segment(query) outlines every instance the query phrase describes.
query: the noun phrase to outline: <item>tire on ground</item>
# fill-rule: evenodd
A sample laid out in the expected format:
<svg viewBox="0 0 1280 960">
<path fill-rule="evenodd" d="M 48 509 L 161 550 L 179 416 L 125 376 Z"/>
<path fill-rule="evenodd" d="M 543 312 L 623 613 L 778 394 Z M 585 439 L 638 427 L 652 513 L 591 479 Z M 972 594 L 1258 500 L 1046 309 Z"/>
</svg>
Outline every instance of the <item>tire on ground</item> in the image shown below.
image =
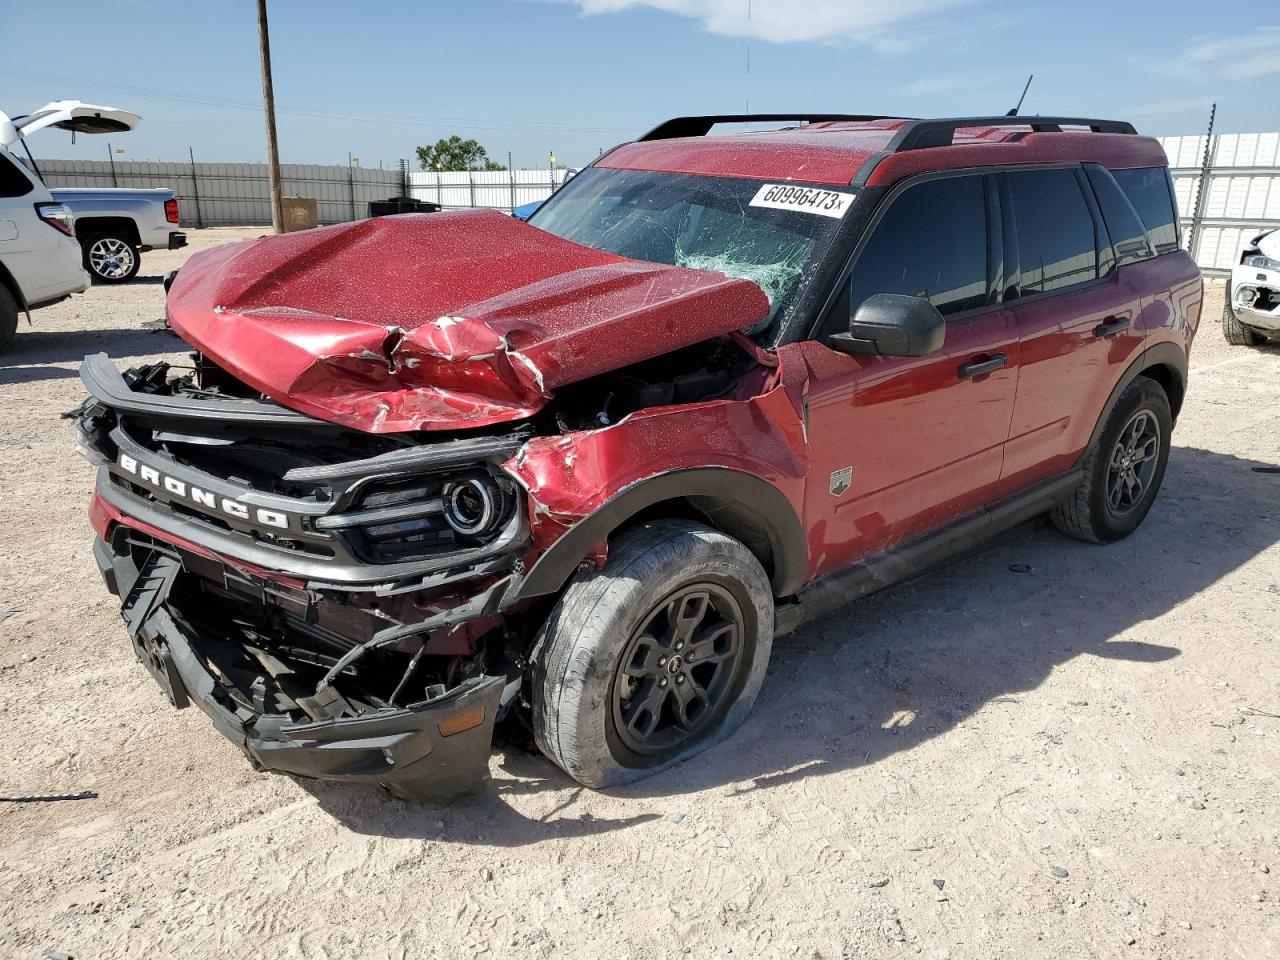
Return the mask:
<svg viewBox="0 0 1280 960">
<path fill-rule="evenodd" d="M 94 283 L 124 283 L 134 278 L 140 270 L 141 255 L 136 245 L 129 237 L 108 231 L 90 234 L 82 239 L 82 255 L 84 268 L 88 271 Z M 91 260 L 91 250 L 99 241 L 116 241 L 127 246 L 132 255 L 132 264 L 123 275 L 112 277 L 103 275 L 94 269 Z"/>
<path fill-rule="evenodd" d="M 12 340 L 16 333 L 18 321 L 18 308 L 17 303 L 11 292 L 4 284 L 0 282 L 0 350 L 4 349 Z"/>
<path fill-rule="evenodd" d="M 1265 339 L 1262 335 L 1241 323 L 1231 307 L 1231 288 L 1228 282 L 1225 292 L 1225 299 L 1223 308 L 1222 325 L 1223 333 L 1227 343 L 1232 345 L 1249 346 L 1259 345 Z"/>
<path fill-rule="evenodd" d="M 775 610 L 769 580 L 758 560 L 741 542 L 706 526 L 681 519 L 650 522 L 624 532 L 610 543 L 608 560 L 602 570 L 579 573 L 571 580 L 537 637 L 531 662 L 533 733 L 540 749 L 569 775 L 587 787 L 600 788 L 635 781 L 667 768 L 718 743 L 740 726 L 752 707 L 763 682 L 772 646 Z M 641 755 L 621 742 L 614 717 L 614 685 L 620 661 L 636 631 L 665 598 L 693 584 L 712 584 L 730 593 L 743 618 L 742 647 L 719 713 L 697 737 L 665 755 Z"/>
<path fill-rule="evenodd" d="M 1074 538 L 1093 543 L 1113 542 L 1132 533 L 1143 521 L 1159 491 L 1169 456 L 1172 424 L 1171 408 L 1165 390 L 1152 379 L 1139 375 L 1122 392 L 1101 431 L 1085 454 L 1083 479 L 1074 492 L 1051 510 L 1050 517 L 1058 531 Z M 1121 433 L 1139 412 L 1147 410 L 1158 424 L 1159 444 L 1154 471 L 1135 506 L 1122 516 L 1116 516 L 1108 502 L 1109 465 Z"/>
</svg>

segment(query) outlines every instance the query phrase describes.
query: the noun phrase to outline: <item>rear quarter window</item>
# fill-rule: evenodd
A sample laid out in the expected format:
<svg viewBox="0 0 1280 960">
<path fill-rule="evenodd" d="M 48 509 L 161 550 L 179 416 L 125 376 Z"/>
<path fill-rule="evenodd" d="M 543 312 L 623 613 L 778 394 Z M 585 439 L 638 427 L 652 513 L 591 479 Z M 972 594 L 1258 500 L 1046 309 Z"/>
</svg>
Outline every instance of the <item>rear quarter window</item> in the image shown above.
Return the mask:
<svg viewBox="0 0 1280 960">
<path fill-rule="evenodd" d="M 1085 164 L 1085 171 L 1098 203 L 1114 249 L 1118 265 L 1122 266 L 1129 263 L 1149 258 L 1154 255 L 1145 225 L 1110 172 L 1104 168 L 1093 164 Z"/>
<path fill-rule="evenodd" d="M 4 153 L 0 151 L 0 197 L 7 198 L 24 196 L 32 191 L 33 185 L 31 181 Z"/>
<path fill-rule="evenodd" d="M 1177 216 L 1167 168 L 1157 167 L 1112 171 L 1113 176 L 1130 201 L 1145 224 L 1157 255 L 1177 250 L 1179 246 Z"/>
</svg>

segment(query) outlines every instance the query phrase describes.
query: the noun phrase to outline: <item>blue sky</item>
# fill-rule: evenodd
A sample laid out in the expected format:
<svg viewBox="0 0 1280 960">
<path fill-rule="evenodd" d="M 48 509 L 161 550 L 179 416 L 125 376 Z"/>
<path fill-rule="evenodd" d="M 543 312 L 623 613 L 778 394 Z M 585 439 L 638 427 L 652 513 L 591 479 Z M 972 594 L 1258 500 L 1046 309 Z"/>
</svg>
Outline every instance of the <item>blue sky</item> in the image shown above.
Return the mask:
<svg viewBox="0 0 1280 960">
<path fill-rule="evenodd" d="M 343 163 L 351 151 L 367 166 L 393 165 L 416 146 L 453 133 L 478 138 L 501 163 L 511 151 L 517 166 L 544 165 L 549 151 L 572 166 L 587 162 L 601 149 L 632 137 L 670 115 L 751 109 L 925 115 L 1001 113 L 1013 104 L 1028 73 L 1036 76 L 1023 111 L 1126 118 L 1153 135 L 1200 132 L 1216 99 L 1219 132 L 1280 130 L 1280 5 L 1270 2 L 1196 4 L 1186 0 L 1034 3 L 1005 0 L 468 0 L 461 2 L 270 0 L 273 58 L 282 160 L 288 162 Z M 5 0 L 3 18 L 9 43 L 0 64 L 0 109 L 16 114 L 61 96 L 131 108 L 145 117 L 138 132 L 112 140 L 129 158 L 179 160 L 191 146 L 199 160 L 253 161 L 265 158 L 253 1 L 121 0 L 112 4 L 50 0 L 41 4 Z M 45 132 L 31 142 L 37 156 L 106 158 L 104 139 Z"/>
</svg>

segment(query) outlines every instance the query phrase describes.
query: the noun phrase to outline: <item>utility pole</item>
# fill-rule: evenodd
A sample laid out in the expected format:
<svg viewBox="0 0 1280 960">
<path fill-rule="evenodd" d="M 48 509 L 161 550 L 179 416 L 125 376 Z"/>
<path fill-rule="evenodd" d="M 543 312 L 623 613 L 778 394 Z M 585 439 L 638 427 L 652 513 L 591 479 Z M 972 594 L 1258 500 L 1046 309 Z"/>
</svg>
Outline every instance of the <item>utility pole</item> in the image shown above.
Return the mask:
<svg viewBox="0 0 1280 960">
<path fill-rule="evenodd" d="M 278 154 L 273 87 L 272 81 L 266 0 L 257 0 L 258 25 L 263 93 L 267 138 L 267 156 L 273 232 L 281 233 L 283 229 L 282 198 L 282 184 Z"/>
</svg>

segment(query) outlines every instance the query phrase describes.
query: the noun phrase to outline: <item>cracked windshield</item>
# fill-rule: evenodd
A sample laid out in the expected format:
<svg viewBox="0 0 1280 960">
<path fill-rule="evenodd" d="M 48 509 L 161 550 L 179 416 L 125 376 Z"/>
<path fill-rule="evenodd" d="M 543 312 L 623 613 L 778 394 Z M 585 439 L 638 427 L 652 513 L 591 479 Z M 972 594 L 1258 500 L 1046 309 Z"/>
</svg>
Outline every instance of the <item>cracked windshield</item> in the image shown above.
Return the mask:
<svg viewBox="0 0 1280 960">
<path fill-rule="evenodd" d="M 824 255 L 841 220 L 799 208 L 787 209 L 761 205 L 769 195 L 762 180 L 591 168 L 578 175 L 530 218 L 533 225 L 574 242 L 635 259 L 712 271 L 753 281 L 763 289 L 770 301 L 770 315 L 745 332 L 764 340 L 795 302 L 798 293 Z"/>
</svg>

